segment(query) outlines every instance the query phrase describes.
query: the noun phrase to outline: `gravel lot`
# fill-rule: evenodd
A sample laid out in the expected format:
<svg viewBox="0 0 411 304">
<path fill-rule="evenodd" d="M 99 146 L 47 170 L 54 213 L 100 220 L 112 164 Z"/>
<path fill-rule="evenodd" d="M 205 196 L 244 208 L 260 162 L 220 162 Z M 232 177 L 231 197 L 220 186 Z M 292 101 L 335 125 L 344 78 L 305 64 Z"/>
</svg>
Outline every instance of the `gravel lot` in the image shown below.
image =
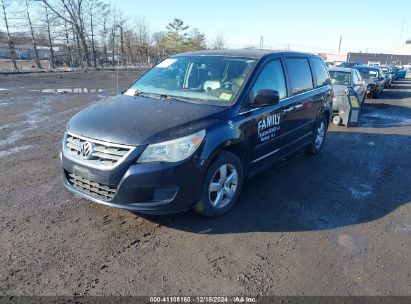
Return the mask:
<svg viewBox="0 0 411 304">
<path fill-rule="evenodd" d="M 68 119 L 82 108 L 117 91 L 116 72 L 101 72 L 52 74 L 0 75 L 0 295 L 316 295 L 411 295 L 411 79 L 396 82 L 380 99 L 367 101 L 359 128 L 331 127 L 324 150 L 319 156 L 311 157 L 299 152 L 247 181 L 237 207 L 224 217 L 214 220 L 204 219 L 191 212 L 171 216 L 145 217 L 122 210 L 100 205 L 75 197 L 62 187 L 57 158 L 59 145 Z M 124 89 L 140 72 L 119 73 L 119 90 Z M 42 92 L 41 89 L 75 89 L 83 94 Z"/>
</svg>

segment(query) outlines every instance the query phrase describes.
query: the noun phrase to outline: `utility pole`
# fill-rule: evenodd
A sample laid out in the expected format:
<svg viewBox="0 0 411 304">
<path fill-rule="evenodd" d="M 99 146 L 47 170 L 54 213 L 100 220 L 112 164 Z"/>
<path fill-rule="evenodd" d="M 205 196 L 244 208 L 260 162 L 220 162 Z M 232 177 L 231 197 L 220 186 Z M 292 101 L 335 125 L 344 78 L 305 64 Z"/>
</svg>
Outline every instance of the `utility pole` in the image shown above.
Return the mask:
<svg viewBox="0 0 411 304">
<path fill-rule="evenodd" d="M 261 34 L 260 39 L 260 49 L 263 49 L 264 45 L 264 38 Z"/>
<path fill-rule="evenodd" d="M 342 52 L 341 51 L 342 37 L 342 35 L 340 35 L 339 43 L 338 48 L 338 53 Z"/>
</svg>

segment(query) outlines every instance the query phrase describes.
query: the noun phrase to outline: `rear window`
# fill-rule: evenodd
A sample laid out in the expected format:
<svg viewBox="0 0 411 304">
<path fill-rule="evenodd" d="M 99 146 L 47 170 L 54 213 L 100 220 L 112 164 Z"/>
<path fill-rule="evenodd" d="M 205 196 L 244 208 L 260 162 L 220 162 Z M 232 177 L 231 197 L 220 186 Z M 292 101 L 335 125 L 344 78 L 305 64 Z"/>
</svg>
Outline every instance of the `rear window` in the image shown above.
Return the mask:
<svg viewBox="0 0 411 304">
<path fill-rule="evenodd" d="M 313 68 L 316 76 L 316 87 L 319 87 L 330 84 L 330 80 L 328 72 L 326 67 L 323 61 L 319 58 L 313 58 L 312 60 L 313 64 Z"/>
<path fill-rule="evenodd" d="M 286 61 L 288 72 L 290 79 L 292 90 L 292 95 L 299 94 L 313 89 L 313 84 L 311 71 L 308 60 L 307 58 L 287 58 Z"/>
<path fill-rule="evenodd" d="M 370 69 L 365 69 L 357 68 L 357 69 L 360 73 L 363 78 L 368 79 L 375 79 L 379 77 L 379 75 L 378 70 Z"/>
<path fill-rule="evenodd" d="M 350 86 L 351 84 L 351 75 L 349 72 L 335 71 L 330 71 L 331 80 L 332 84 L 337 85 L 341 85 Z"/>
</svg>

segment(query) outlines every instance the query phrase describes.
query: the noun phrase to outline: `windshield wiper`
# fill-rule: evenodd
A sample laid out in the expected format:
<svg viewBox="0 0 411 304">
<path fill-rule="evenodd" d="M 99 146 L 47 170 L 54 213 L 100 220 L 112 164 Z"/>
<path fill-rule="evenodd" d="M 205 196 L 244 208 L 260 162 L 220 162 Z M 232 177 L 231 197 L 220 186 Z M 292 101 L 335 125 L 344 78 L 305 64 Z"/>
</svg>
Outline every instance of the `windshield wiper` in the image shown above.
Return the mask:
<svg viewBox="0 0 411 304">
<path fill-rule="evenodd" d="M 134 94 L 134 96 L 148 97 L 160 99 L 167 99 L 168 96 L 163 94 L 151 93 L 149 93 L 137 91 Z"/>
<path fill-rule="evenodd" d="M 158 93 L 148 93 L 144 92 L 136 91 L 134 95 L 135 96 L 147 97 L 159 99 L 164 100 L 168 100 L 173 99 L 186 102 L 192 102 L 190 99 L 177 96 L 173 95 L 162 94 Z"/>
</svg>

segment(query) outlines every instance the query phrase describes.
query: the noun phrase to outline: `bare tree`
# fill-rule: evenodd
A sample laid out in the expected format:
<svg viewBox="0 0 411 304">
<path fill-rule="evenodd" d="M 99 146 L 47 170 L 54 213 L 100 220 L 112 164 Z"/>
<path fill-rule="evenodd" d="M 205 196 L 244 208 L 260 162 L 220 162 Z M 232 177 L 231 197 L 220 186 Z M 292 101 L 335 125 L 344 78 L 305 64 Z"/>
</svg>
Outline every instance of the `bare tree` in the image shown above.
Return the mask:
<svg viewBox="0 0 411 304">
<path fill-rule="evenodd" d="M 97 17 L 100 16 L 105 9 L 104 5 L 101 1 L 97 0 L 88 0 L 86 3 L 86 9 L 90 24 L 89 23 L 90 29 L 90 35 L 91 33 L 90 41 L 92 50 L 93 58 L 93 65 L 96 69 L 97 65 L 97 61 L 98 55 L 96 50 L 95 29 L 96 25 Z"/>
<path fill-rule="evenodd" d="M 226 43 L 225 36 L 223 32 L 218 32 L 214 34 L 216 35 L 215 36 L 211 46 L 211 48 L 218 50 L 221 50 L 226 48 Z"/>
<path fill-rule="evenodd" d="M 149 25 L 147 21 L 144 17 L 140 17 L 136 20 L 135 25 L 137 40 L 137 44 L 136 46 L 140 56 L 140 63 L 142 64 L 146 64 L 147 62 L 148 53 L 150 46 L 150 34 Z"/>
<path fill-rule="evenodd" d="M 6 9 L 8 6 L 8 2 L 7 4 L 6 0 L 0 0 L 1 1 L 3 16 L 5 24 L 8 42 L 9 49 L 11 58 L 15 69 L 18 69 L 17 63 L 16 58 L 17 60 L 17 57 L 13 40 L 12 39 L 10 33 L 8 20 L 7 16 Z"/>
<path fill-rule="evenodd" d="M 83 56 L 82 60 L 86 62 L 87 66 L 89 67 L 91 66 L 89 52 L 86 40 L 86 36 L 84 22 L 84 0 L 42 0 L 49 9 L 55 13 L 58 17 L 72 25 L 75 29 L 78 39 L 78 43 L 81 44 Z M 69 17 L 66 19 L 65 11 Z"/>
<path fill-rule="evenodd" d="M 51 36 L 50 17 L 47 5 L 44 5 L 45 13 L 45 19 L 47 32 L 49 48 L 50 56 L 50 65 L 51 69 L 55 69 L 55 59 L 53 47 L 53 41 L 51 37 Z"/>
<path fill-rule="evenodd" d="M 32 42 L 35 60 L 35 62 L 38 68 L 40 69 L 42 68 L 38 53 L 36 40 L 35 38 L 32 21 L 31 19 L 29 6 L 29 1 L 27 0 L 24 1 L 25 4 L 27 20 L 29 26 L 31 38 L 32 38 Z"/>
<path fill-rule="evenodd" d="M 69 66 L 72 67 L 74 66 L 74 62 L 73 53 L 70 43 L 70 39 L 69 30 L 67 23 L 68 22 L 64 20 L 64 32 L 66 45 L 68 52 L 68 56 Z M 73 38 L 74 40 L 74 37 Z"/>
<path fill-rule="evenodd" d="M 109 5 L 105 4 L 103 4 L 101 16 L 102 24 L 101 36 L 103 48 L 103 61 L 106 66 L 107 66 L 108 62 L 107 40 L 108 33 L 109 29 L 109 24 L 108 26 L 109 20 L 109 16 L 111 12 L 110 7 Z"/>
</svg>

